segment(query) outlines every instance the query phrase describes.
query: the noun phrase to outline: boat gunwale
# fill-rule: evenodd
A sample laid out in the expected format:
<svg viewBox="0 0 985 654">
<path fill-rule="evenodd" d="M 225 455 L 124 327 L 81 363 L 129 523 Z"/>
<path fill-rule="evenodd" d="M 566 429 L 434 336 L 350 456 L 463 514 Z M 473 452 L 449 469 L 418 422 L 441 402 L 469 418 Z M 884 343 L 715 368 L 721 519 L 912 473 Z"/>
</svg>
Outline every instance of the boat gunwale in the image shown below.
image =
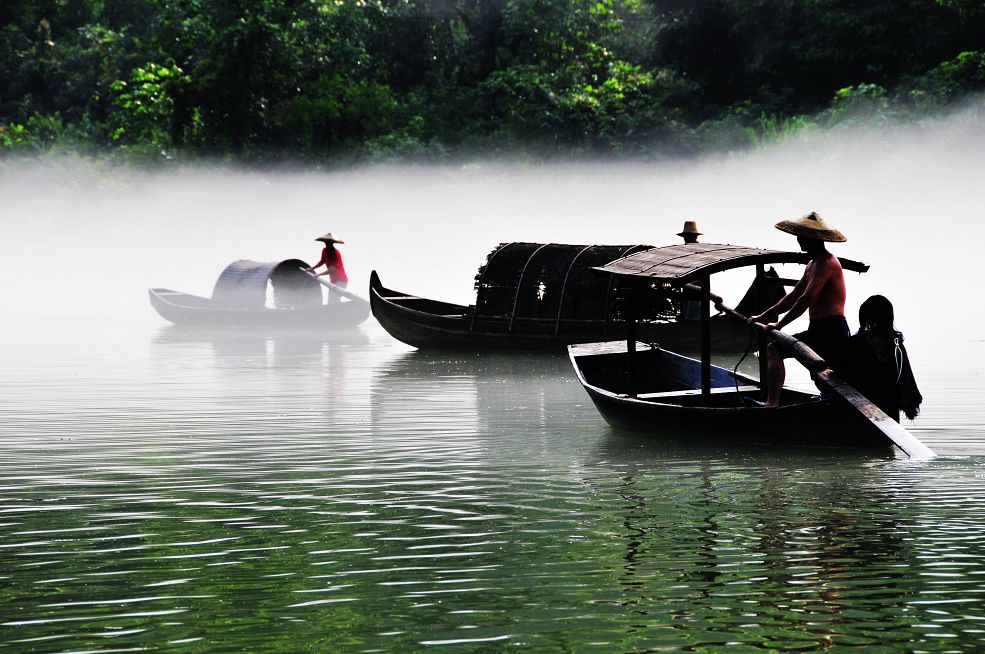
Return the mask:
<svg viewBox="0 0 985 654">
<path fill-rule="evenodd" d="M 324 304 L 298 308 L 272 307 L 236 307 L 217 304 L 210 298 L 163 288 L 152 288 L 147 291 L 152 298 L 179 310 L 195 312 L 212 312 L 246 314 L 282 313 L 286 314 L 305 313 L 335 312 L 338 307 L 357 306 L 369 303 L 365 300 L 357 300 L 345 299 L 336 304 Z M 176 296 L 191 297 L 213 304 L 211 306 L 200 306 L 178 303 L 163 296 L 161 292 Z"/>
<path fill-rule="evenodd" d="M 578 357 L 603 356 L 614 354 L 626 353 L 625 349 L 621 351 L 614 349 L 625 341 L 613 341 L 596 343 L 574 344 L 568 346 L 569 359 L 579 381 L 585 389 L 622 404 L 652 407 L 665 407 L 677 410 L 705 413 L 727 413 L 756 410 L 785 413 L 791 409 L 807 406 L 834 405 L 833 401 L 820 398 L 782 405 L 774 408 L 758 407 L 718 407 L 662 402 L 615 392 L 597 386 L 588 382 L 577 360 Z M 644 343 L 637 343 L 637 347 L 644 346 L 649 354 L 656 351 L 669 353 L 675 356 L 697 362 L 696 359 Z M 575 351 L 579 349 L 587 350 L 589 346 L 600 344 L 608 345 L 614 351 L 591 354 L 587 352 L 579 354 Z M 727 371 L 741 382 L 747 382 L 751 385 L 758 385 L 759 381 L 743 374 Z M 805 398 L 813 398 L 809 393 L 784 386 L 784 391 L 796 394 Z"/>
</svg>

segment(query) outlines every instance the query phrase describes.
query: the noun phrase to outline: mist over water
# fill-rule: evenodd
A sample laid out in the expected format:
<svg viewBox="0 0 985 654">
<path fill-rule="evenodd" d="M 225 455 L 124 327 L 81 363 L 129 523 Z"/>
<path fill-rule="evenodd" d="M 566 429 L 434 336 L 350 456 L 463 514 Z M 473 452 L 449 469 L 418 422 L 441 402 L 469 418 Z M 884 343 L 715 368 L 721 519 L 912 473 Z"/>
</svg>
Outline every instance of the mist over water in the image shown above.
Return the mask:
<svg viewBox="0 0 985 654">
<path fill-rule="evenodd" d="M 941 120 L 905 128 L 808 133 L 760 150 L 681 161 L 378 167 L 336 172 L 259 172 L 217 167 L 145 172 L 77 161 L 7 162 L 0 165 L 0 258 L 5 280 L 0 349 L 0 646 L 12 651 L 378 651 L 519 646 L 551 651 L 719 651 L 724 642 L 762 650 L 826 651 L 839 645 L 897 651 L 981 651 L 985 548 L 982 474 L 985 421 L 978 250 L 984 229 L 979 198 L 985 159 L 985 104 Z M 848 276 L 850 324 L 862 300 L 876 291 L 892 298 L 926 403 L 911 431 L 943 456 L 928 463 L 865 453 L 783 451 L 661 441 L 610 431 L 560 356 L 422 353 L 393 340 L 372 319 L 352 332 L 290 334 L 181 328 L 167 324 L 149 307 L 146 288 L 161 287 L 208 296 L 220 271 L 233 260 L 317 259 L 315 237 L 329 230 L 340 238 L 351 290 L 364 296 L 372 268 L 391 289 L 462 303 L 472 302 L 474 272 L 497 242 L 516 241 L 674 244 L 684 219 L 697 220 L 705 241 L 792 250 L 797 244 L 772 224 L 816 210 L 850 238 L 831 251 L 872 265 L 869 274 Z M 714 289 L 736 302 L 749 279 L 735 274 Z"/>
<path fill-rule="evenodd" d="M 793 239 L 771 228 L 776 221 L 816 210 L 850 237 L 847 244 L 832 247 L 838 254 L 872 263 L 871 273 L 850 283 L 850 301 L 854 307 L 873 290 L 882 290 L 897 302 L 901 322 L 912 330 L 925 310 L 928 292 L 948 301 L 948 315 L 972 321 L 983 317 L 979 303 L 963 302 L 963 283 L 975 269 L 977 246 L 984 232 L 979 196 L 985 161 L 985 103 L 941 121 L 876 131 L 862 128 L 805 134 L 760 150 L 700 159 L 644 163 L 503 164 L 478 162 L 456 167 L 396 166 L 327 173 L 252 172 L 221 168 L 145 172 L 70 161 L 10 162 L 0 169 L 2 238 L 0 257 L 18 283 L 7 285 L 5 311 L 30 315 L 147 314 L 145 288 L 159 286 L 208 296 L 216 276 L 227 263 L 240 258 L 268 261 L 291 257 L 314 260 L 319 250 L 312 238 L 329 230 L 345 239 L 344 254 L 353 289 L 363 289 L 373 267 L 389 285 L 417 294 L 468 303 L 475 270 L 496 243 L 515 240 L 579 243 L 673 243 L 684 219 L 697 220 L 705 241 L 794 249 Z"/>
<path fill-rule="evenodd" d="M 795 239 L 772 228 L 775 222 L 815 210 L 848 236 L 848 243 L 830 246 L 836 254 L 871 264 L 869 274 L 848 276 L 848 317 L 855 326 L 858 305 L 872 293 L 886 294 L 896 305 L 897 325 L 910 339 L 913 360 L 919 364 L 942 357 L 961 358 L 979 337 L 985 306 L 968 297 L 976 279 L 985 226 L 980 195 L 985 167 L 985 100 L 945 118 L 904 127 L 846 127 L 826 132 L 806 132 L 760 150 L 662 162 L 519 164 L 480 162 L 446 167 L 385 166 L 335 172 L 257 172 L 215 167 L 148 172 L 75 161 L 9 162 L 0 171 L 1 262 L 8 272 L 3 313 L 12 316 L 138 316 L 160 322 L 148 305 L 145 289 L 158 286 L 208 297 L 220 270 L 237 258 L 270 261 L 296 257 L 313 263 L 320 252 L 314 237 L 330 231 L 347 242 L 341 248 L 350 277 L 349 289 L 365 295 L 370 270 L 377 269 L 386 286 L 417 295 L 466 304 L 472 302 L 475 270 L 498 242 L 520 240 L 571 243 L 674 243 L 684 219 L 697 220 L 704 241 L 796 250 Z M 749 281 L 743 273 L 722 276 L 716 291 L 735 303 Z M 797 277 L 800 268 L 792 265 L 780 273 Z"/>
</svg>

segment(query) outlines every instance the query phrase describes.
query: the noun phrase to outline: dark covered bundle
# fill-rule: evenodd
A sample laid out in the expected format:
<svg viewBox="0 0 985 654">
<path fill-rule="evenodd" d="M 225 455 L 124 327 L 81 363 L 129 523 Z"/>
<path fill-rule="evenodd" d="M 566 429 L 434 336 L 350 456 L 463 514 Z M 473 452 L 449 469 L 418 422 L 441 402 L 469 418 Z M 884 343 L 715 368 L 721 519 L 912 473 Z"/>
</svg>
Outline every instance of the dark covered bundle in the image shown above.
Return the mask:
<svg viewBox="0 0 985 654">
<path fill-rule="evenodd" d="M 895 329 L 893 305 L 882 295 L 873 295 L 860 306 L 859 314 L 860 330 L 848 339 L 843 350 L 834 362 L 836 370 L 843 374 L 848 382 L 891 417 L 898 421 L 901 412 L 911 421 L 918 415 L 923 398 L 916 383 L 905 346 L 903 334 Z"/>
</svg>

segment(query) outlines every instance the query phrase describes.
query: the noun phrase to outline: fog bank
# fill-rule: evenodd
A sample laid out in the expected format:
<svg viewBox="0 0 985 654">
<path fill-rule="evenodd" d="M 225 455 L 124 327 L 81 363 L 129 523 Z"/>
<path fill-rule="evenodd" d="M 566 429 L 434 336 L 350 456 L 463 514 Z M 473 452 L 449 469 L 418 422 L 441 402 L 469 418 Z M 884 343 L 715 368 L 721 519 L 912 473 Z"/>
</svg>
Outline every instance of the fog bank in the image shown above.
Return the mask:
<svg viewBox="0 0 985 654">
<path fill-rule="evenodd" d="M 329 230 L 347 242 L 341 247 L 354 290 L 364 295 L 370 270 L 376 268 L 387 285 L 407 292 L 465 303 L 471 301 L 473 277 L 488 251 L 501 241 L 521 240 L 578 243 L 673 243 L 684 219 L 697 220 L 706 241 L 785 249 L 796 248 L 795 240 L 771 227 L 777 221 L 815 210 L 850 237 L 847 243 L 831 247 L 837 254 L 871 263 L 871 273 L 849 279 L 851 311 L 871 292 L 883 292 L 896 302 L 900 319 L 923 331 L 917 315 L 947 315 L 946 321 L 979 321 L 983 309 L 963 298 L 963 289 L 977 281 L 978 246 L 983 232 L 979 195 L 985 163 L 985 104 L 979 103 L 942 120 L 888 129 L 843 128 L 825 133 L 805 133 L 761 150 L 684 161 L 518 165 L 482 162 L 453 167 L 383 166 L 340 172 L 253 172 L 224 167 L 151 172 L 121 169 L 98 163 L 62 160 L 6 162 L 0 168 L 0 223 L 4 229 L 0 252 L 7 280 L 3 313 L 8 316 L 152 314 L 145 289 L 160 286 L 208 296 L 221 268 L 235 259 L 275 260 L 292 257 L 315 261 L 319 246 L 311 239 Z"/>
</svg>

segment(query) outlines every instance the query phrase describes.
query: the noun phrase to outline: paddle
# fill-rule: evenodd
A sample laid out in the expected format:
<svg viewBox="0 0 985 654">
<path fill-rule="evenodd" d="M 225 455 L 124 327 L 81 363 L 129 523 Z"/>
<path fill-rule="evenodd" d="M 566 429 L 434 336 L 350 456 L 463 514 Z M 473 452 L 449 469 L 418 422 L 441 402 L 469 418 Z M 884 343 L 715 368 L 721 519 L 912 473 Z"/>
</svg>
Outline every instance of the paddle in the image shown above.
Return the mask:
<svg viewBox="0 0 985 654">
<path fill-rule="evenodd" d="M 934 452 L 834 372 L 827 363 L 808 346 L 794 337 L 778 330 L 769 330 L 766 335 L 778 343 L 811 372 L 824 387 L 840 397 L 867 419 L 910 457 L 916 459 L 927 459 L 936 456 Z M 722 303 L 722 297 L 711 294 L 716 309 L 745 323 L 748 319 Z M 759 323 L 755 323 L 760 330 L 765 328 Z"/>
<path fill-rule="evenodd" d="M 303 268 L 299 269 L 323 285 L 330 289 L 330 291 L 354 301 L 366 302 L 366 300 L 353 293 L 349 292 L 325 279 Z"/>
</svg>

